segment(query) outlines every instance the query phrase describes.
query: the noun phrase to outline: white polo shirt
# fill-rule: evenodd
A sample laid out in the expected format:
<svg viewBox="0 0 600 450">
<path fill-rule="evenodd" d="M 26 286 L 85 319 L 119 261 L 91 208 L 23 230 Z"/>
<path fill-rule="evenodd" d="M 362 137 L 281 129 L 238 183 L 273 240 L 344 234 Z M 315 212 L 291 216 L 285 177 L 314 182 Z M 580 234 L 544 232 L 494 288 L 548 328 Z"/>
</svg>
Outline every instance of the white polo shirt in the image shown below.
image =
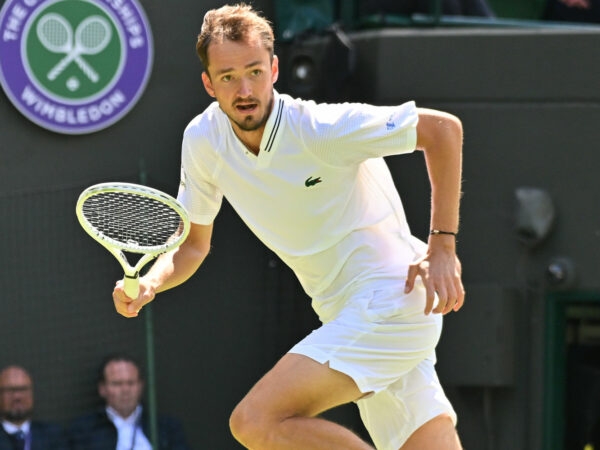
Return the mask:
<svg viewBox="0 0 600 450">
<path fill-rule="evenodd" d="M 235 135 L 228 118 L 215 102 L 191 121 L 184 133 L 182 149 L 182 181 L 178 197 L 188 211 L 193 223 L 210 224 L 215 219 L 224 196 L 255 235 L 293 269 L 306 292 L 313 298 L 313 307 L 325 323 L 341 308 L 348 291 L 369 280 L 404 277 L 407 267 L 424 248 L 424 244 L 411 236 L 400 199 L 383 156 L 412 152 L 415 148 L 418 116 L 414 101 L 398 106 L 377 106 L 362 104 L 318 104 L 275 92 L 273 110 L 266 125 L 258 156 L 250 153 Z"/>
</svg>

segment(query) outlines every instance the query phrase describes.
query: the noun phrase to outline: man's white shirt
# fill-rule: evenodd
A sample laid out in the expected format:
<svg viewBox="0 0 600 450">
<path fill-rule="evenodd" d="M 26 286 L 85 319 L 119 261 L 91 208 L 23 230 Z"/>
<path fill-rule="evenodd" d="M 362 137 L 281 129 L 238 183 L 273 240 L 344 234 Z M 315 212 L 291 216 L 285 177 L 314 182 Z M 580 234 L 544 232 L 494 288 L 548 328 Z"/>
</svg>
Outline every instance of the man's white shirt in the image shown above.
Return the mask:
<svg viewBox="0 0 600 450">
<path fill-rule="evenodd" d="M 218 213 L 224 196 L 255 235 L 294 270 L 322 321 L 326 322 L 342 307 L 344 292 L 367 281 L 405 275 L 408 265 L 424 251 L 424 243 L 411 236 L 402 204 L 383 156 L 413 152 L 416 146 L 417 109 L 413 101 L 397 106 L 375 106 L 363 104 L 318 104 L 275 93 L 273 109 L 269 117 L 257 156 L 248 151 L 234 133 L 231 123 L 216 102 L 191 121 L 184 133 L 182 149 L 182 174 L 179 198 L 189 212 L 192 223 L 211 224 Z"/>
<path fill-rule="evenodd" d="M 24 450 L 29 450 L 31 447 L 31 436 L 30 434 L 31 422 L 28 420 L 19 426 L 7 421 L 2 421 L 2 425 L 4 429 L 7 433 L 11 435 L 16 433 L 20 431 L 24 433 L 25 439 Z"/>
<path fill-rule="evenodd" d="M 116 450 L 152 450 L 152 446 L 147 438 L 144 434 L 139 420 L 143 409 L 139 405 L 130 416 L 126 418 L 122 418 L 115 410 L 110 407 L 106 407 L 107 416 L 113 423 L 117 429 L 118 435 L 118 440 Z"/>
</svg>

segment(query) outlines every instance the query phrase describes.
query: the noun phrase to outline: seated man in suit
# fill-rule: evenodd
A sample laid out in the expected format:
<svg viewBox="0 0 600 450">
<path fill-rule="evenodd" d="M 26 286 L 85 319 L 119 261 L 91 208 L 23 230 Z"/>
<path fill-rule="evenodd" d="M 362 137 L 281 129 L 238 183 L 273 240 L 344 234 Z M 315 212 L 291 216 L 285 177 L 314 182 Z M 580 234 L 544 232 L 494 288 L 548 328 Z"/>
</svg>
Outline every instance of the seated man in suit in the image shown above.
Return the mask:
<svg viewBox="0 0 600 450">
<path fill-rule="evenodd" d="M 0 430 L 0 450 L 64 450 L 68 448 L 64 433 L 59 425 L 32 419 L 34 403 L 33 384 L 31 376 L 23 367 L 11 365 L 0 371 L 0 417 L 2 421 L 2 426 Z"/>
<path fill-rule="evenodd" d="M 111 355 L 104 360 L 99 371 L 98 390 L 100 396 L 104 399 L 105 405 L 102 409 L 74 420 L 69 429 L 69 438 L 72 450 L 113 450 L 117 449 L 152 450 L 149 419 L 148 414 L 141 404 L 144 382 L 139 364 L 128 355 Z M 158 417 L 158 450 L 189 450 L 181 423 L 173 418 Z"/>
</svg>

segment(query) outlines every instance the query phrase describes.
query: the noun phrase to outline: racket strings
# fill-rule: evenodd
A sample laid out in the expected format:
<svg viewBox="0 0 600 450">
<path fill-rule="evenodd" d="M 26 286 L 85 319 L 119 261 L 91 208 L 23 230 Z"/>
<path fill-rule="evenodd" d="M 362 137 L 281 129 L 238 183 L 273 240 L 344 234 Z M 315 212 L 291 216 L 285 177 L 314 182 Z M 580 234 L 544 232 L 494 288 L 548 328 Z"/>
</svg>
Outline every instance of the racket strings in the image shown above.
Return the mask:
<svg viewBox="0 0 600 450">
<path fill-rule="evenodd" d="M 49 14 L 42 19 L 46 20 L 41 20 L 38 25 L 38 36 L 43 45 L 52 51 L 62 51 L 67 46 L 72 46 L 72 33 L 69 24 L 62 20 L 60 20 L 56 17 Z"/>
<path fill-rule="evenodd" d="M 182 221 L 179 213 L 166 204 L 157 200 L 133 193 L 119 192 L 103 192 L 85 199 L 82 208 L 82 215 L 97 232 L 119 243 L 124 250 L 136 251 L 141 249 L 162 246 L 168 244 L 179 237 L 183 231 Z"/>
<path fill-rule="evenodd" d="M 100 25 L 96 24 L 90 24 L 84 31 L 81 35 L 81 40 L 84 47 L 91 48 L 97 47 L 105 38 L 106 34 L 106 30 Z"/>
<path fill-rule="evenodd" d="M 105 48 L 110 38 L 110 28 L 105 22 L 99 18 L 92 18 L 82 26 L 81 30 L 78 29 L 78 36 L 80 43 L 84 50 L 95 53 L 98 50 Z"/>
</svg>

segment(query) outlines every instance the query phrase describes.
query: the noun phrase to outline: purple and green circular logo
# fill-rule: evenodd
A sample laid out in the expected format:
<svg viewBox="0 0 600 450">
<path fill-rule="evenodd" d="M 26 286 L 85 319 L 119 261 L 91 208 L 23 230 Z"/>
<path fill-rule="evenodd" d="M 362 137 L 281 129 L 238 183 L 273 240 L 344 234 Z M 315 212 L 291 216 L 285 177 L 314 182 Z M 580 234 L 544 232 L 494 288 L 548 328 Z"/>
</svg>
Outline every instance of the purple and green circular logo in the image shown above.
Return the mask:
<svg viewBox="0 0 600 450">
<path fill-rule="evenodd" d="M 6 0 L 0 12 L 0 82 L 6 94 L 16 108 L 29 119 L 40 126 L 55 132 L 67 134 L 81 134 L 90 133 L 106 128 L 119 120 L 131 110 L 143 92 L 151 72 L 153 53 L 152 37 L 148 21 L 137 0 Z"/>
</svg>

